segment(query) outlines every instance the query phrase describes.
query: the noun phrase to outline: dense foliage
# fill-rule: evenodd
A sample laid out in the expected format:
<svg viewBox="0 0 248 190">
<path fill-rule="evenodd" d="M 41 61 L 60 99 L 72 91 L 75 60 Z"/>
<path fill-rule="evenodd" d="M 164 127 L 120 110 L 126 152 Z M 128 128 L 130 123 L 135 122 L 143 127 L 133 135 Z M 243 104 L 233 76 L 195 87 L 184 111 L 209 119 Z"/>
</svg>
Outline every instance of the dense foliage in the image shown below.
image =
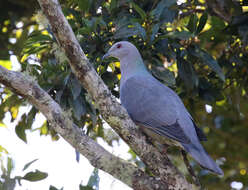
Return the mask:
<svg viewBox="0 0 248 190">
<path fill-rule="evenodd" d="M 64 13 L 88 58 L 104 81 L 115 96 L 119 97 L 118 89 L 120 77 L 120 69 L 117 60 L 112 59 L 102 62 L 101 57 L 115 41 L 126 40 L 130 41 L 138 47 L 147 66 L 153 75 L 161 81 L 175 90 L 183 100 L 195 120 L 203 129 L 209 139 L 204 145 L 212 157 L 218 160 L 225 173 L 223 179 L 207 173 L 195 165 L 198 175 L 204 186 L 210 189 L 229 189 L 231 181 L 240 181 L 248 188 L 248 152 L 246 146 L 248 142 L 248 95 L 248 66 L 248 21 L 247 6 L 244 1 L 226 0 L 197 0 L 181 3 L 174 0 L 107 0 L 70 0 L 61 1 Z M 15 54 L 21 65 L 21 70 L 32 76 L 72 117 L 75 123 L 83 128 L 92 138 L 101 137 L 111 145 L 112 141 L 119 138 L 111 131 L 103 128 L 103 122 L 91 99 L 72 73 L 65 56 L 59 49 L 58 45 L 44 17 L 41 13 L 34 12 L 33 7 L 39 7 L 35 0 L 23 1 L 9 0 L 0 2 L 2 9 L 0 19 L 1 32 L 0 39 L 0 64 L 11 68 L 10 56 Z M 20 106 L 28 104 L 24 100 L 4 87 L 1 92 L 0 119 L 3 120 L 5 112 L 10 112 L 13 120 L 15 120 Z M 27 141 L 25 131 L 31 129 L 37 110 L 33 107 L 28 114 L 24 114 L 16 127 L 16 133 L 22 140 Z M 45 123 L 40 129 L 40 135 L 51 135 L 54 139 L 58 138 L 57 134 L 49 128 L 49 124 Z M 179 155 L 177 151 L 172 148 L 171 153 L 181 169 L 184 167 L 181 159 L 176 159 Z M 133 159 L 137 161 L 134 154 Z"/>
</svg>

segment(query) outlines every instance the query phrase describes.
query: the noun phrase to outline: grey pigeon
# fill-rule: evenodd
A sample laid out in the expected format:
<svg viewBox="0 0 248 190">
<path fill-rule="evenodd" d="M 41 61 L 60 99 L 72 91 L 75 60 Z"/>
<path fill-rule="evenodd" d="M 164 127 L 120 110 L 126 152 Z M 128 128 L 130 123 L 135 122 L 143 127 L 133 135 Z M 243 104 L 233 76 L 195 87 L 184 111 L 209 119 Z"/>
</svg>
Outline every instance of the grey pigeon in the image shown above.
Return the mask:
<svg viewBox="0 0 248 190">
<path fill-rule="evenodd" d="M 121 70 L 120 93 L 121 104 L 125 107 L 132 120 L 147 134 L 152 138 L 162 144 L 170 144 L 172 143 L 181 147 L 187 152 L 203 167 L 219 175 L 223 175 L 223 171 L 219 168 L 215 162 L 206 152 L 200 143 L 201 140 L 207 140 L 201 129 L 196 126 L 191 116 L 186 109 L 183 103 L 177 94 L 172 90 L 161 83 L 149 73 L 144 64 L 141 56 L 138 50 L 132 43 L 125 41 L 122 41 L 115 43 L 102 58 L 111 57 L 119 58 Z"/>
</svg>

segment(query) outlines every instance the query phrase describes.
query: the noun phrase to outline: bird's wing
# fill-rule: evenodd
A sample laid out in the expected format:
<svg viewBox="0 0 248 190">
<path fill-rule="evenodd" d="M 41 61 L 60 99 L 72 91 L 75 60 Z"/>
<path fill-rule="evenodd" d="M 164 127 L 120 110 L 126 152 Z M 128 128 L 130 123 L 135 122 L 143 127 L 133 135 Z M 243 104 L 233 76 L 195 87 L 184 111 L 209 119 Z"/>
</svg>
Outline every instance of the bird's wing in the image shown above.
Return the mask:
<svg viewBox="0 0 248 190">
<path fill-rule="evenodd" d="M 143 123 L 139 121 L 134 120 L 134 122 L 138 125 L 143 126 L 148 128 L 155 133 L 159 134 L 159 135 L 168 137 L 179 142 L 187 144 L 190 143 L 190 139 L 186 136 L 184 132 L 181 128 L 177 121 L 173 124 L 169 125 L 161 125 L 159 124 L 154 127 L 153 123 L 154 124 L 155 123 L 154 121 L 152 122 L 153 124 L 145 122 L 146 123 Z"/>
<path fill-rule="evenodd" d="M 198 127 L 195 123 L 192 118 L 191 118 L 195 128 L 196 132 L 197 135 L 199 140 L 202 141 L 207 141 L 207 137 L 206 136 L 202 130 L 202 129 Z"/>
<path fill-rule="evenodd" d="M 178 121 L 181 119 L 181 103 L 179 98 L 172 90 L 160 83 L 155 79 L 147 77 L 140 76 L 136 76 L 128 79 L 125 83 L 121 85 L 121 101 L 123 105 L 127 110 L 130 116 L 135 122 L 144 126 L 150 129 L 156 133 L 170 138 L 185 144 L 190 143 L 190 139 L 188 135 L 186 135 L 184 130 Z"/>
</svg>

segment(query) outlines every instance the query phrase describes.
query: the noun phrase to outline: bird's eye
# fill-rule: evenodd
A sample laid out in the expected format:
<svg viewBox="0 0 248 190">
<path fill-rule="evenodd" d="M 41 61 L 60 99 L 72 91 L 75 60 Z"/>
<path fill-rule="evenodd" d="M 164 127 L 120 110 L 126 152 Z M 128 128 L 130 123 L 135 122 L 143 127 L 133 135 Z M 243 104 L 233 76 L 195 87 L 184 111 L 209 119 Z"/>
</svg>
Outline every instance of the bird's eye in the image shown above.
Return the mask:
<svg viewBox="0 0 248 190">
<path fill-rule="evenodd" d="M 120 45 L 119 43 L 117 46 L 118 49 L 122 47 L 121 43 Z"/>
</svg>

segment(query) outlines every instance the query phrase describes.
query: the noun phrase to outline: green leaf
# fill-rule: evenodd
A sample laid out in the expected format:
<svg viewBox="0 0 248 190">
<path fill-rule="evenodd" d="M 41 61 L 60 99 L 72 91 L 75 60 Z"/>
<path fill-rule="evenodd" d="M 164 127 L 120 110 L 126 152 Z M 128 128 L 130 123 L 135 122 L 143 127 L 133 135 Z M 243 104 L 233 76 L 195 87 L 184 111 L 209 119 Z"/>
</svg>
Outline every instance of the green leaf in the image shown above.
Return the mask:
<svg viewBox="0 0 248 190">
<path fill-rule="evenodd" d="M 21 119 L 17 125 L 16 124 L 15 131 L 18 137 L 24 141 L 26 144 L 27 142 L 25 130 L 26 128 L 26 115 L 24 114 L 21 118 Z"/>
<path fill-rule="evenodd" d="M 45 45 L 37 44 L 37 48 L 36 46 L 33 46 L 27 49 L 23 49 L 23 53 L 29 54 L 33 54 L 38 53 L 42 50 L 47 49 L 49 49 L 49 47 L 46 43 Z"/>
<path fill-rule="evenodd" d="M 91 34 L 92 31 L 90 27 L 83 27 L 81 28 L 76 32 L 83 35 L 87 35 Z"/>
<path fill-rule="evenodd" d="M 45 49 L 49 49 L 51 44 L 52 44 L 53 40 L 51 36 L 49 35 L 45 35 L 41 33 L 43 31 L 33 31 L 29 36 L 27 41 L 25 42 L 24 47 L 22 50 L 23 54 L 29 54 L 36 53 L 40 52 L 40 51 Z"/>
<path fill-rule="evenodd" d="M 41 33 L 43 31 L 36 31 L 32 32 L 29 36 L 28 39 L 25 43 L 24 45 L 26 46 L 30 46 L 34 44 L 40 43 L 51 42 L 53 41 L 50 35 L 45 35 Z"/>
<path fill-rule="evenodd" d="M 110 9 L 112 10 L 117 7 L 117 0 L 111 0 L 110 5 Z"/>
<path fill-rule="evenodd" d="M 71 76 L 69 82 L 68 86 L 69 85 L 74 101 L 76 99 L 78 99 L 76 98 L 80 95 L 82 87 L 78 80 L 74 77 L 76 76 Z"/>
<path fill-rule="evenodd" d="M 90 178 L 89 179 L 89 180 L 86 186 L 80 185 L 80 190 L 99 190 L 99 182 L 100 178 L 99 180 L 98 170 L 99 169 L 95 168 L 92 173 Z"/>
<path fill-rule="evenodd" d="M 193 36 L 192 33 L 189 32 L 184 30 L 185 31 L 180 31 L 182 32 L 177 31 L 169 32 L 168 34 L 158 37 L 162 39 L 166 37 L 168 38 L 175 39 L 186 40 Z"/>
<path fill-rule="evenodd" d="M 7 174 L 9 178 L 11 173 L 11 172 L 14 166 L 13 164 L 13 160 L 9 157 L 8 156 L 7 167 Z"/>
<path fill-rule="evenodd" d="M 27 142 L 25 130 L 27 129 L 31 129 L 31 127 L 33 123 L 35 116 L 37 112 L 37 110 L 34 106 L 29 113 L 27 114 L 29 115 L 23 114 L 21 118 L 21 119 L 18 123 L 15 128 L 15 131 L 18 137 L 24 141 L 26 144 Z"/>
<path fill-rule="evenodd" d="M 11 110 L 12 107 L 20 107 L 18 106 L 22 103 L 22 99 L 18 98 L 18 96 L 16 95 L 12 95 L 8 97 L 4 102 L 0 104 L 0 120 L 3 120 L 4 117 L 6 112 L 10 110 Z"/>
<path fill-rule="evenodd" d="M 94 190 L 94 188 L 87 185 L 86 186 L 80 185 L 80 190 Z"/>
<path fill-rule="evenodd" d="M 183 80 L 186 85 L 187 88 L 189 89 L 193 89 L 194 86 L 198 86 L 199 81 L 197 75 L 196 75 L 194 70 L 192 64 L 191 64 L 185 60 L 181 58 L 180 58 L 178 59 L 177 60 L 177 64 L 179 77 Z"/>
<path fill-rule="evenodd" d="M 80 9 L 85 12 L 88 12 L 89 8 L 90 8 L 91 2 L 90 0 L 78 0 L 78 4 Z"/>
<path fill-rule="evenodd" d="M 59 190 L 57 188 L 51 185 L 50 184 L 49 190 Z"/>
<path fill-rule="evenodd" d="M 2 153 L 8 154 L 8 152 L 4 147 L 0 145 L 0 153 L 4 152 Z M 1 154 L 0 155 L 1 157 Z"/>
<path fill-rule="evenodd" d="M 194 14 L 193 13 L 190 17 L 190 18 L 189 22 L 187 26 L 188 29 L 191 33 L 195 33 L 196 31 L 198 19 L 196 15 Z"/>
<path fill-rule="evenodd" d="M 63 188 L 59 189 L 58 189 L 55 187 L 51 185 L 50 184 L 49 190 L 63 190 Z"/>
<path fill-rule="evenodd" d="M 211 17 L 210 21 L 213 28 L 215 30 L 219 32 L 225 28 L 226 27 L 225 22 L 224 20 L 220 18 L 215 16 L 211 16 Z"/>
<path fill-rule="evenodd" d="M 113 89 L 115 85 L 118 81 L 118 79 L 116 75 L 114 73 L 110 72 L 106 72 L 102 74 L 101 77 L 107 86 L 111 89 Z"/>
<path fill-rule="evenodd" d="M 174 74 L 172 72 L 165 68 L 161 66 L 155 66 L 151 65 L 151 70 L 153 75 L 164 83 L 169 86 L 174 86 L 176 81 L 175 80 Z"/>
<path fill-rule="evenodd" d="M 11 69 L 12 65 L 11 61 L 9 60 L 0 60 L 0 65 L 4 67 L 9 70 Z"/>
<path fill-rule="evenodd" d="M 207 12 L 204 12 L 200 18 L 199 23 L 196 30 L 196 34 L 199 34 L 201 32 L 205 25 L 207 21 L 208 17 L 208 16 Z"/>
<path fill-rule="evenodd" d="M 177 2 L 174 0 L 161 0 L 157 5 L 155 8 L 155 9 L 152 10 L 150 14 L 155 20 L 158 20 L 163 23 L 164 22 L 172 22 L 175 16 L 176 11 L 175 11 L 169 8 Z"/>
<path fill-rule="evenodd" d="M 216 72 L 219 77 L 222 81 L 225 81 L 225 76 L 221 68 L 216 60 L 210 55 L 206 52 L 197 47 L 193 48 L 189 48 L 189 52 L 196 57 L 200 59 L 203 63 L 207 65 L 215 72 Z"/>
<path fill-rule="evenodd" d="M 22 179 L 33 182 L 38 181 L 45 179 L 48 175 L 47 173 L 39 171 L 40 170 L 35 170 L 35 172 L 30 172 L 24 175 L 26 176 L 22 177 Z"/>
<path fill-rule="evenodd" d="M 31 129 L 33 122 L 34 122 L 37 111 L 37 109 L 33 106 L 31 110 L 28 114 L 26 122 L 26 127 L 24 128 L 28 129 Z"/>
<path fill-rule="evenodd" d="M 141 8 L 136 4 L 133 2 L 131 2 L 131 4 L 135 10 L 135 12 L 136 10 L 142 19 L 143 20 L 145 20 L 146 16 L 146 14 L 144 10 L 141 9 L 143 8 Z"/>
<path fill-rule="evenodd" d="M 157 34 L 160 27 L 160 24 L 158 23 L 154 25 L 153 24 L 152 31 L 150 38 L 150 42 L 154 42 L 153 41 L 155 38 L 156 33 Z"/>
<path fill-rule="evenodd" d="M 37 161 L 39 159 L 34 159 L 34 160 L 28 163 L 24 166 L 23 171 L 27 169 L 30 165 Z"/>
<path fill-rule="evenodd" d="M 5 176 L 4 175 L 2 180 L 3 182 L 1 187 L 1 180 L 0 183 L 0 190 L 10 190 L 15 189 L 16 183 L 16 179 L 13 179 L 9 177 Z"/>
<path fill-rule="evenodd" d="M 98 174 L 98 170 L 99 169 L 95 168 L 91 175 L 91 178 L 90 176 L 89 180 L 87 184 L 87 186 L 92 187 L 94 187 L 94 190 L 99 190 L 99 183 L 100 179 Z"/>
<path fill-rule="evenodd" d="M 47 122 L 46 120 L 40 128 L 40 135 L 47 135 L 49 131 L 48 130 Z"/>
<path fill-rule="evenodd" d="M 146 37 L 146 32 L 144 28 L 138 23 L 133 23 L 135 24 L 127 24 L 117 29 L 117 30 L 114 35 L 114 39 L 127 38 L 131 36 L 137 35 L 141 36 L 144 41 Z"/>
<path fill-rule="evenodd" d="M 86 113 L 86 107 L 85 102 L 82 96 L 78 96 L 76 100 L 72 99 L 69 99 L 70 104 L 73 110 L 74 115 L 78 121 L 79 120 L 80 120 L 82 116 Z"/>
<path fill-rule="evenodd" d="M 137 157 L 136 153 L 131 149 L 129 149 L 128 153 L 130 154 L 133 160 L 135 160 Z"/>
</svg>

